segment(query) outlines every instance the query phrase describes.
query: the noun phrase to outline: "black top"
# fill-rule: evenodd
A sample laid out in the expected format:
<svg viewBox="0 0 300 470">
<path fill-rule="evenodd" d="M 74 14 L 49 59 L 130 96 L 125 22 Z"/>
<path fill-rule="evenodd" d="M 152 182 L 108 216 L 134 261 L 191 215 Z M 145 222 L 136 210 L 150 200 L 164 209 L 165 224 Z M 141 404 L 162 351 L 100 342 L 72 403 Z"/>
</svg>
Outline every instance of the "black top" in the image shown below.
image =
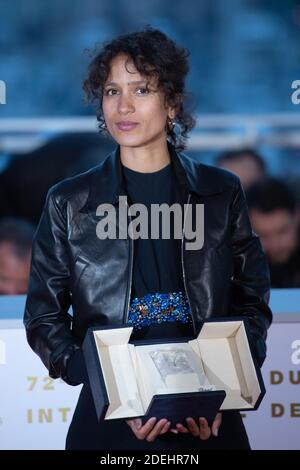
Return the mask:
<svg viewBox="0 0 300 470">
<path fill-rule="evenodd" d="M 131 300 L 135 297 L 142 297 L 147 294 L 160 293 L 168 293 L 178 291 L 185 292 L 181 260 L 181 238 L 174 238 L 174 218 L 171 213 L 170 238 L 162 238 L 162 218 L 160 218 L 158 239 L 151 238 L 151 204 L 159 204 L 166 203 L 170 206 L 175 203 L 180 203 L 182 216 L 179 222 L 178 234 L 182 230 L 184 205 L 187 201 L 187 194 L 178 183 L 172 164 L 170 163 L 159 171 L 148 173 L 137 172 L 122 165 L 125 187 L 129 205 L 136 203 L 143 203 L 148 209 L 148 239 L 137 238 L 134 242 L 134 260 L 132 280 Z M 170 322 L 166 325 L 154 325 L 132 334 L 132 339 L 149 339 L 180 336 L 193 336 L 192 324 L 182 324 L 178 322 Z"/>
<path fill-rule="evenodd" d="M 147 207 L 148 213 L 148 239 L 137 238 L 134 242 L 134 264 L 133 269 L 132 292 L 132 297 L 142 297 L 147 294 L 156 292 L 165 293 L 179 290 L 184 291 L 181 263 L 181 239 L 174 239 L 174 218 L 171 214 L 171 222 L 170 239 L 162 239 L 162 219 L 160 216 L 159 239 L 151 239 L 151 204 L 159 204 L 166 203 L 170 206 L 174 203 L 182 204 L 186 202 L 177 182 L 171 163 L 166 166 L 158 171 L 150 173 L 143 173 L 135 171 L 123 166 L 123 171 L 128 199 L 129 205 L 136 203 L 142 203 Z M 165 217 L 162 218 L 166 221 Z"/>
</svg>

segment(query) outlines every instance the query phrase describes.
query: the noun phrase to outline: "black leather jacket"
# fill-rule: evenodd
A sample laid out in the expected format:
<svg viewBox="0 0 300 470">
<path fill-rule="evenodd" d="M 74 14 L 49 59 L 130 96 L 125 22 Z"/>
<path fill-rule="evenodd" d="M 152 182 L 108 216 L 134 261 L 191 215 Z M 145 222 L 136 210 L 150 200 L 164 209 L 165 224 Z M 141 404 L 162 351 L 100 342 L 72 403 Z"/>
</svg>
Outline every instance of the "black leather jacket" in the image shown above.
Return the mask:
<svg viewBox="0 0 300 470">
<path fill-rule="evenodd" d="M 133 242 L 131 238 L 100 240 L 96 235 L 96 226 L 100 219 L 95 212 L 100 203 L 118 204 L 119 195 L 125 194 L 123 188 L 119 145 L 113 152 L 101 163 L 87 172 L 65 180 L 52 187 L 48 193 L 43 213 L 34 238 L 29 289 L 25 309 L 24 320 L 29 344 L 40 357 L 53 378 L 62 377 L 67 383 L 76 384 L 84 379 L 71 377 L 68 368 L 73 358 L 81 354 L 81 345 L 88 326 L 126 323 L 130 299 L 133 258 Z M 199 250 L 185 250 L 186 240 L 182 239 L 182 263 L 185 286 L 191 308 L 195 335 L 204 320 L 214 317 L 233 316 L 245 317 L 249 320 L 251 348 L 260 366 L 265 358 L 265 345 L 266 333 L 273 317 L 268 306 L 269 294 L 269 273 L 265 257 L 258 237 L 251 229 L 244 194 L 238 178 L 229 172 L 194 161 L 183 153 L 179 153 L 168 143 L 171 159 L 178 181 L 186 190 L 190 211 L 198 203 L 204 204 L 204 246 Z M 73 309 L 73 320 L 68 313 L 71 304 Z"/>
</svg>

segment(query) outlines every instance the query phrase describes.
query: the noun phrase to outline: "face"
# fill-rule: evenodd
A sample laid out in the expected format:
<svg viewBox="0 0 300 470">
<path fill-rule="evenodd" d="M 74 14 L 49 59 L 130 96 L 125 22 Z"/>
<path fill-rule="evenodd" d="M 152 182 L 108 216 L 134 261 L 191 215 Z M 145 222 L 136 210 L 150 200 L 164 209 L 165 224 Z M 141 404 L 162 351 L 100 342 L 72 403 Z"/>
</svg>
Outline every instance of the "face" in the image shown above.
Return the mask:
<svg viewBox="0 0 300 470">
<path fill-rule="evenodd" d="M 219 166 L 226 169 L 237 175 L 240 179 L 242 185 L 245 189 L 262 177 L 263 173 L 260 167 L 252 157 L 245 154 L 241 160 L 232 161 L 221 163 Z"/>
<path fill-rule="evenodd" d="M 6 242 L 0 243 L 0 295 L 17 295 L 26 294 L 28 285 L 30 265 L 30 255 L 21 259 L 15 254 L 13 244 Z"/>
<path fill-rule="evenodd" d="M 282 209 L 276 210 L 268 214 L 252 208 L 249 213 L 254 231 L 259 235 L 266 254 L 270 262 L 275 264 L 279 264 L 287 262 L 295 250 L 298 242 L 297 229 L 297 223 L 296 216 L 286 210 Z"/>
<path fill-rule="evenodd" d="M 131 60 L 125 55 L 120 54 L 112 60 L 110 68 L 110 73 L 104 87 L 102 107 L 107 129 L 111 135 L 121 146 L 128 147 L 137 147 L 144 146 L 166 139 L 166 128 L 167 117 L 174 118 L 175 114 L 173 110 L 165 104 L 165 98 L 163 92 L 156 88 L 156 80 L 151 78 L 151 81 L 139 74 Z"/>
</svg>

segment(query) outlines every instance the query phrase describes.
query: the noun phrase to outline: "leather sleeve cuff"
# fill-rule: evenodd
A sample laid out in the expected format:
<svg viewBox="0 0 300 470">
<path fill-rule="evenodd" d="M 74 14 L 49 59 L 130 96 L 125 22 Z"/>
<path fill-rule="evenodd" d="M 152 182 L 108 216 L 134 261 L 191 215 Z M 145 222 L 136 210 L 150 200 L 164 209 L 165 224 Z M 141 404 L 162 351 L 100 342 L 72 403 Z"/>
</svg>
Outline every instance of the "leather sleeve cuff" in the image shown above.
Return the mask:
<svg viewBox="0 0 300 470">
<path fill-rule="evenodd" d="M 69 359 L 67 367 L 67 377 L 69 385 L 78 385 L 83 383 L 87 383 L 88 379 L 86 367 L 82 349 L 81 348 L 76 350 L 74 354 Z"/>
</svg>

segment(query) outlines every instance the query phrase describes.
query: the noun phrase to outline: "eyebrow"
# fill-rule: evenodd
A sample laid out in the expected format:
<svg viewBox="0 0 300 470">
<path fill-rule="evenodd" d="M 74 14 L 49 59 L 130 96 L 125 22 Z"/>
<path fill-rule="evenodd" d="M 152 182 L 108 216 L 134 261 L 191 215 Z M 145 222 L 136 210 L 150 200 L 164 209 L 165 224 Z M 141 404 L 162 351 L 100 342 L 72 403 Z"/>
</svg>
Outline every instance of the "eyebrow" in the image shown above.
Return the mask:
<svg viewBox="0 0 300 470">
<path fill-rule="evenodd" d="M 127 83 L 128 85 L 135 84 L 143 84 L 147 82 L 146 80 L 140 80 L 136 81 L 132 81 Z M 108 83 L 104 85 L 107 86 L 117 86 L 119 85 L 115 82 L 108 82 Z"/>
</svg>

